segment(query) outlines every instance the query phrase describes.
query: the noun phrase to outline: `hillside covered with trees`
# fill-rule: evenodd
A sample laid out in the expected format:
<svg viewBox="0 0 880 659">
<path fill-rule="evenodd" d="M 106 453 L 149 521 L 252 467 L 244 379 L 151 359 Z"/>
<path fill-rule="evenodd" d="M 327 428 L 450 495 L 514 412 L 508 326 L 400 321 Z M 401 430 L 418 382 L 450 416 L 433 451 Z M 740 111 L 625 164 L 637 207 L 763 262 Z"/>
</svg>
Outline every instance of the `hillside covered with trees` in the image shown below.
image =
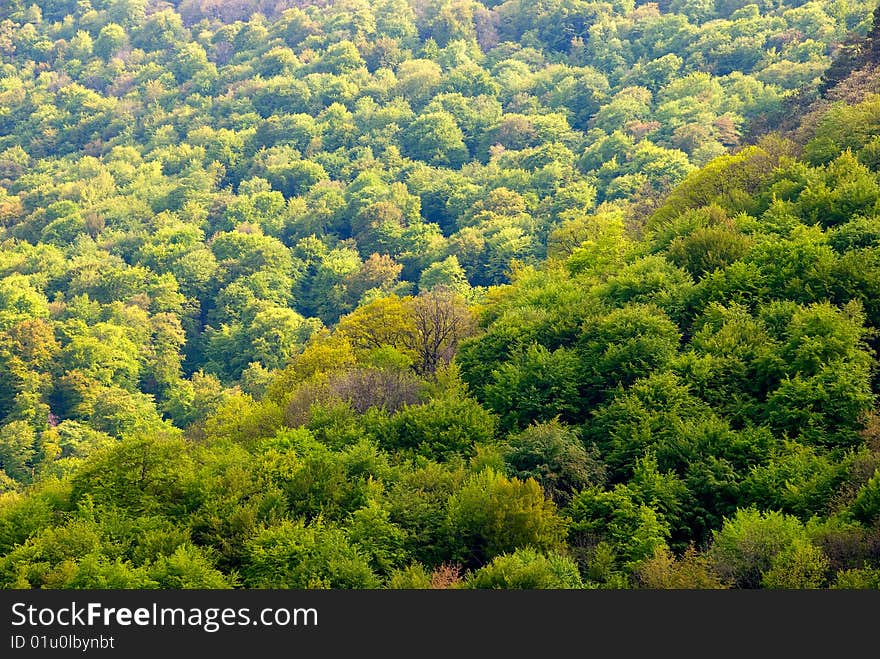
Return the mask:
<svg viewBox="0 0 880 659">
<path fill-rule="evenodd" d="M 13 0 L 0 6 L 0 588 L 880 588 L 880 377 L 880 17 L 862 0 L 633 2 L 405 0 L 276 3 L 259 0 Z"/>
</svg>

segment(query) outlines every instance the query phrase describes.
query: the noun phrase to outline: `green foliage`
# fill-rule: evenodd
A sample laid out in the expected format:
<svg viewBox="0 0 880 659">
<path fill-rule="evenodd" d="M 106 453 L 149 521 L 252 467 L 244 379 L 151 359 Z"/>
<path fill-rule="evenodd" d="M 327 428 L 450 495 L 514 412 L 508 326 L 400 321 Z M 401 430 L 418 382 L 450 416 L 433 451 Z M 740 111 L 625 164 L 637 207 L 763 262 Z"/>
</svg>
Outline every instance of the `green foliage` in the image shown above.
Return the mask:
<svg viewBox="0 0 880 659">
<path fill-rule="evenodd" d="M 869 525 L 875 522 L 880 516 L 880 472 L 877 472 L 861 489 L 850 507 L 853 517 L 864 524 Z"/>
<path fill-rule="evenodd" d="M 566 511 L 571 518 L 570 535 L 576 538 L 578 546 L 594 546 L 605 542 L 615 557 L 625 565 L 630 567 L 652 556 L 660 548 L 665 548 L 670 529 L 664 517 L 648 505 L 640 502 L 632 490 L 624 486 L 617 486 L 612 491 L 593 486 L 582 491 L 573 498 Z"/>
<path fill-rule="evenodd" d="M 582 328 L 582 339 L 579 347 L 585 370 L 594 374 L 592 388 L 599 391 L 632 384 L 638 379 L 665 368 L 676 353 L 680 339 L 678 328 L 657 307 L 632 304 L 622 309 L 616 309 L 598 318 L 587 320 Z M 597 392 L 592 392 L 592 397 L 597 398 Z"/>
<path fill-rule="evenodd" d="M 371 569 L 367 558 L 352 545 L 341 530 L 318 520 L 306 526 L 301 522 L 286 521 L 258 532 L 248 543 L 242 569 L 242 575 L 245 585 L 252 588 L 369 588 L 378 586 L 378 579 Z"/>
<path fill-rule="evenodd" d="M 448 523 L 456 559 L 473 566 L 482 565 L 501 554 L 528 547 L 538 550 L 552 550 L 560 547 L 565 531 L 565 522 L 557 515 L 555 504 L 545 499 L 543 491 L 535 480 L 509 479 L 491 469 L 486 469 L 470 477 L 449 500 Z"/>
<path fill-rule="evenodd" d="M 823 588 L 826 583 L 826 574 L 829 568 L 829 562 L 821 550 L 806 541 L 800 541 L 773 557 L 771 568 L 765 572 L 762 579 L 762 587 L 773 589 L 798 589 Z"/>
<path fill-rule="evenodd" d="M 767 181 L 777 163 L 777 157 L 759 146 L 749 146 L 734 155 L 725 155 L 715 159 L 705 167 L 690 174 L 675 190 L 652 216 L 649 223 L 653 227 L 659 227 L 689 209 L 716 204 L 730 211 L 736 212 L 750 209 L 752 195 Z"/>
<path fill-rule="evenodd" d="M 455 545 L 448 531 L 447 514 L 450 497 L 460 489 L 464 476 L 463 470 L 449 468 L 433 462 L 428 462 L 404 473 L 387 491 L 389 513 L 391 521 L 407 530 L 405 546 L 408 555 L 426 565 L 439 565 L 446 561 L 451 561 Z"/>
<path fill-rule="evenodd" d="M 856 431 L 861 428 L 863 416 L 873 406 L 873 397 L 868 384 L 868 373 L 863 367 L 837 362 L 824 367 L 815 375 L 806 377 L 797 374 L 792 378 L 784 380 L 768 399 L 768 419 L 773 426 L 793 436 L 799 436 L 806 442 L 834 447 L 855 445 L 860 439 Z"/>
<path fill-rule="evenodd" d="M 724 589 L 726 585 L 712 570 L 705 556 L 697 554 L 693 547 L 689 548 L 682 557 L 678 558 L 667 549 L 661 547 L 656 550 L 654 556 L 642 562 L 637 572 L 639 583 L 642 587 L 653 589 Z"/>
<path fill-rule="evenodd" d="M 583 584 L 576 564 L 569 558 L 556 554 L 544 555 L 530 548 L 526 548 L 494 558 L 491 563 L 474 572 L 466 581 L 466 587 L 484 589 L 572 589 L 583 588 Z"/>
<path fill-rule="evenodd" d="M 563 505 L 572 494 L 590 485 L 600 483 L 604 478 L 604 466 L 595 453 L 586 450 L 576 431 L 555 420 L 546 423 L 534 424 L 509 438 L 503 450 L 503 457 L 512 475 L 523 480 L 532 478 L 540 483 L 548 497 L 558 504 Z"/>
<path fill-rule="evenodd" d="M 423 589 L 430 589 L 432 585 L 431 577 L 420 563 L 416 563 L 404 568 L 396 570 L 389 578 L 387 582 L 387 588 L 392 589 L 404 589 L 408 590 Z"/>
<path fill-rule="evenodd" d="M 99 452 L 72 479 L 72 497 L 75 502 L 87 495 L 98 505 L 122 506 L 136 513 L 141 513 L 163 510 L 170 514 L 185 510 L 187 502 L 184 496 L 186 486 L 190 478 L 191 460 L 187 455 L 184 442 L 179 438 L 158 436 L 153 437 L 131 438 Z"/>
<path fill-rule="evenodd" d="M 234 581 L 216 569 L 203 550 L 190 545 L 181 545 L 170 555 L 160 557 L 148 570 L 149 577 L 156 582 L 158 588 L 165 589 L 219 589 L 230 588 L 235 585 Z"/>
<path fill-rule="evenodd" d="M 556 417 L 566 420 L 577 420 L 581 407 L 581 397 L 578 381 L 580 362 L 575 352 L 561 348 L 551 351 L 540 345 L 532 345 L 508 362 L 503 363 L 492 373 L 492 381 L 485 387 L 484 394 L 488 406 L 501 416 L 502 427 L 506 429 L 523 428 L 534 421 L 548 421 Z"/>
<path fill-rule="evenodd" d="M 407 406 L 395 413 L 382 428 L 379 440 L 382 447 L 391 451 L 404 451 L 413 450 L 420 455 L 435 460 L 447 459 L 455 455 L 471 456 L 475 447 L 493 440 L 496 423 L 495 418 L 485 410 L 474 399 L 434 398 L 425 405 Z"/>
<path fill-rule="evenodd" d="M 723 527 L 713 533 L 713 542 L 709 552 L 715 571 L 740 588 L 758 588 L 766 578 L 771 587 L 782 587 L 791 580 L 804 580 L 802 586 L 813 582 L 822 566 L 822 556 L 808 544 L 803 526 L 796 518 L 777 512 L 764 513 L 752 508 L 737 511 L 735 517 L 725 520 Z"/>
<path fill-rule="evenodd" d="M 403 564 L 407 557 L 404 548 L 407 532 L 391 521 L 389 513 L 373 501 L 366 506 L 352 513 L 345 530 L 352 543 L 358 547 L 370 557 L 370 563 L 376 574 L 388 574 Z"/>
<path fill-rule="evenodd" d="M 670 258 L 678 265 L 686 270 L 696 279 L 727 266 L 743 257 L 748 252 L 750 242 L 748 238 L 739 234 L 727 227 L 706 227 L 694 231 L 685 237 L 678 237 L 669 247 Z"/>
<path fill-rule="evenodd" d="M 0 550 L 4 555 L 42 529 L 51 526 L 63 512 L 70 508 L 70 483 L 47 478 L 30 490 L 29 495 L 24 497 L 14 492 L 7 492 L 0 494 Z"/>
<path fill-rule="evenodd" d="M 776 451 L 767 464 L 754 467 L 742 485 L 750 501 L 764 509 L 778 510 L 796 516 L 805 522 L 814 515 L 819 516 L 827 510 L 832 498 L 844 480 L 846 464 L 837 464 L 827 456 L 817 452 L 813 447 L 805 446 L 792 442 L 787 442 Z"/>
<path fill-rule="evenodd" d="M 605 406 L 595 411 L 593 422 L 590 426 L 590 435 L 595 438 L 603 452 L 605 460 L 615 473 L 630 473 L 637 459 L 649 448 L 653 448 L 664 468 L 678 466 L 680 458 L 679 447 L 688 435 L 683 427 L 686 421 L 697 422 L 711 413 L 709 407 L 693 395 L 686 384 L 671 373 L 661 373 L 637 382 L 629 389 L 616 396 Z M 667 455 L 678 458 L 667 461 Z"/>
<path fill-rule="evenodd" d="M 880 569 L 858 569 L 846 570 L 838 572 L 836 581 L 831 587 L 835 589 L 880 589 Z"/>
<path fill-rule="evenodd" d="M 36 440 L 34 431 L 26 421 L 11 421 L 0 429 L 0 465 L 7 476 L 20 482 L 30 482 L 33 470 L 34 458 L 36 454 L 35 444 Z"/>
<path fill-rule="evenodd" d="M 880 107 L 872 70 L 844 73 L 872 56 L 872 40 L 852 41 L 869 28 L 872 8 L 863 2 L 748 4 L 735 0 L 641 4 L 357 1 L 282 10 L 256 3 L 37 0 L 0 7 L 0 515 L 0 586 L 11 588 L 374 588 L 877 587 L 877 500 L 876 353 L 880 312 Z M 774 124 L 788 137 L 760 134 Z"/>
<path fill-rule="evenodd" d="M 464 140 L 464 135 L 451 114 L 444 112 L 436 112 L 421 115 L 408 127 L 403 139 L 403 147 L 408 155 L 432 165 L 442 166 L 457 167 L 464 163 L 468 155 Z"/>
</svg>

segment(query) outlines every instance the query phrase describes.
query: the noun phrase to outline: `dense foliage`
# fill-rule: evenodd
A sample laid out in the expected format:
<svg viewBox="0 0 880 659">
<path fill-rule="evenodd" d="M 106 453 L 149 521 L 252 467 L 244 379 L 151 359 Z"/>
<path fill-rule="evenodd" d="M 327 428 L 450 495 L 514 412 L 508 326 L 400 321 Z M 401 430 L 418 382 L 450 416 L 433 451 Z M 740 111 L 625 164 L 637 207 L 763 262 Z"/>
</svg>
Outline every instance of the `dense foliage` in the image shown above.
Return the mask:
<svg viewBox="0 0 880 659">
<path fill-rule="evenodd" d="M 0 586 L 8 588 L 628 588 L 880 588 L 880 418 L 875 411 L 880 320 L 880 115 L 879 76 L 865 68 L 854 83 L 836 67 L 833 80 L 860 93 L 827 93 L 797 132 L 742 144 L 749 121 L 770 123 L 815 91 L 845 38 L 872 53 L 871 6 L 859 1 L 748 4 L 730 1 L 649 3 L 350 0 L 323 5 L 246 1 L 44 0 L 0 6 Z"/>
</svg>

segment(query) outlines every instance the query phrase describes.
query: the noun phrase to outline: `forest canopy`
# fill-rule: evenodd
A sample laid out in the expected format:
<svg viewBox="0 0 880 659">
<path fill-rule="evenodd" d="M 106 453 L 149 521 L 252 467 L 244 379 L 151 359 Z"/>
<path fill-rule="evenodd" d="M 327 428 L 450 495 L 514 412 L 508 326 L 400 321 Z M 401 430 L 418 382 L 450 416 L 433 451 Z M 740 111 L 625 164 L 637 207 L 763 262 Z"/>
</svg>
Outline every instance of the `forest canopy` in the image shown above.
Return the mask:
<svg viewBox="0 0 880 659">
<path fill-rule="evenodd" d="M 11 1 L 0 6 L 0 588 L 880 588 L 880 420 L 876 411 L 880 278 L 880 93 L 873 5 L 857 0 L 764 3 L 408 0 L 318 2 L 97 0 Z M 793 120 L 798 130 L 761 130 Z"/>
</svg>

